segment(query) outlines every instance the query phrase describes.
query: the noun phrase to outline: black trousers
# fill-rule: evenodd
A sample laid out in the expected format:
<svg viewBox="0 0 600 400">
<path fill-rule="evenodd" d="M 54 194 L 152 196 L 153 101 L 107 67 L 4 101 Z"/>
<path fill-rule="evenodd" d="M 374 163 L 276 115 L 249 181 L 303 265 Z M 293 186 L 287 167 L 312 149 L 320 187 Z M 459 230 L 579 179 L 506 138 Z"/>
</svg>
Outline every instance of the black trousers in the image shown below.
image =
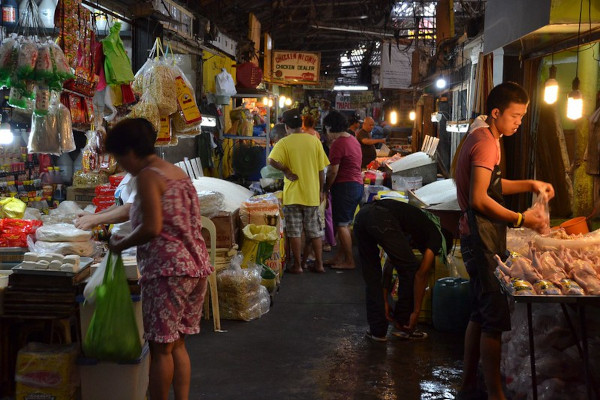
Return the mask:
<svg viewBox="0 0 600 400">
<path fill-rule="evenodd" d="M 353 230 L 358 245 L 359 259 L 366 285 L 366 304 L 367 318 L 371 333 L 376 336 L 382 337 L 387 334 L 388 322 L 385 316 L 385 307 L 383 293 L 382 270 L 380 261 L 378 245 L 382 247 L 398 274 L 398 300 L 394 312 L 394 320 L 402 325 L 407 324 L 414 307 L 414 278 L 419 264 L 399 223 L 391 217 L 386 208 L 374 202 L 363 206 L 356 217 Z"/>
</svg>

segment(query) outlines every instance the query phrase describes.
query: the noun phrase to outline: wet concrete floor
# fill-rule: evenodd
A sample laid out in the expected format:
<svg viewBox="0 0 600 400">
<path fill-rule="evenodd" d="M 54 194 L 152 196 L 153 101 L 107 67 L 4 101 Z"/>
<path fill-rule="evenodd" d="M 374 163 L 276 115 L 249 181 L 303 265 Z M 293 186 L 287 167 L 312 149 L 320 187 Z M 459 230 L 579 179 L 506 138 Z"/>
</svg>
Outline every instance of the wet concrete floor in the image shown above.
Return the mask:
<svg viewBox="0 0 600 400">
<path fill-rule="evenodd" d="M 213 332 L 212 320 L 203 320 L 201 334 L 189 337 L 186 341 L 192 364 L 192 378 L 190 399 L 217 400 L 268 400 L 272 399 L 325 400 L 351 399 L 370 400 L 454 399 L 462 368 L 463 335 L 437 332 L 431 326 L 420 325 L 430 336 L 424 341 L 404 341 L 389 335 L 387 343 L 375 343 L 364 337 L 367 328 L 364 300 L 364 285 L 360 269 L 340 272 L 330 269 L 324 274 L 306 272 L 300 275 L 285 274 L 270 311 L 260 319 L 249 322 L 221 320 L 222 328 L 225 332 Z"/>
</svg>

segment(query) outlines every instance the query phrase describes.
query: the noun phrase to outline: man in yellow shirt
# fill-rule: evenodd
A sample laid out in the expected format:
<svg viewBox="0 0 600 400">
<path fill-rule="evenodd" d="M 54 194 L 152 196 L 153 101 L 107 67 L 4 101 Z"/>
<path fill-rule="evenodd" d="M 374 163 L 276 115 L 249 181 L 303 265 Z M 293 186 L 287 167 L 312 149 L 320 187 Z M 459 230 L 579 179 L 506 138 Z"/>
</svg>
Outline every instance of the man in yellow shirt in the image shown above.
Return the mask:
<svg viewBox="0 0 600 400">
<path fill-rule="evenodd" d="M 305 257 L 301 257 L 301 236 L 303 228 L 307 240 L 311 241 L 315 255 L 315 261 L 314 272 L 325 272 L 322 260 L 322 240 L 324 224 L 319 214 L 319 205 L 324 198 L 323 187 L 325 179 L 324 168 L 330 164 L 321 143 L 316 137 L 302 131 L 302 119 L 299 109 L 292 109 L 283 113 L 283 120 L 289 135 L 276 143 L 269 156 L 269 165 L 284 172 L 283 209 L 286 222 L 286 233 L 292 249 L 294 264 L 288 271 L 294 273 L 302 273 L 302 265 L 306 263 Z"/>
</svg>

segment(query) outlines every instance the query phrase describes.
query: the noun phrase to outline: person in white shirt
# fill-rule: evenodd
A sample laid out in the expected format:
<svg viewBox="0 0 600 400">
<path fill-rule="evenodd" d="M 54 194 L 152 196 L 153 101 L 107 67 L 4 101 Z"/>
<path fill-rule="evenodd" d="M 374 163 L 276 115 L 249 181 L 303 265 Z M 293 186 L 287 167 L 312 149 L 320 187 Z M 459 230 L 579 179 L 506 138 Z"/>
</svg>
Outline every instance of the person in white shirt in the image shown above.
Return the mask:
<svg viewBox="0 0 600 400">
<path fill-rule="evenodd" d="M 136 196 L 135 178 L 128 172 L 120 183 L 115 192 L 115 204 L 103 211 L 96 213 L 90 213 L 84 212 L 79 215 L 75 222 L 75 226 L 80 229 L 89 230 L 98 225 L 107 224 L 115 224 L 112 230 L 112 234 L 117 234 L 121 236 L 125 236 L 131 232 L 131 226 L 129 220 L 129 211 Z"/>
</svg>

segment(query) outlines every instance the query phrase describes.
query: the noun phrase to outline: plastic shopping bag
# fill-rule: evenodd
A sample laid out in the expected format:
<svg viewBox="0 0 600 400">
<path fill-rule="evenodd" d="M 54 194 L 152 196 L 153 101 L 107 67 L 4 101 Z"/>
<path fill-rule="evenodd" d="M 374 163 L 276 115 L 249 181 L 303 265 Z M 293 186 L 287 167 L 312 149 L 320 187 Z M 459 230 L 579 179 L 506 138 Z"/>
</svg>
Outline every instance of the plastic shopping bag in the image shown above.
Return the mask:
<svg viewBox="0 0 600 400">
<path fill-rule="evenodd" d="M 270 258 L 273 253 L 274 245 L 279 237 L 277 229 L 275 226 L 250 224 L 243 228 L 244 236 L 242 251 L 244 258 L 242 264 L 242 268 L 246 268 L 252 264 L 264 264 L 266 260 Z"/>
<path fill-rule="evenodd" d="M 83 345 L 84 354 L 88 357 L 96 358 L 103 361 L 113 361 L 118 362 L 132 360 L 139 358 L 142 350 L 141 344 L 129 289 L 122 260 L 120 254 L 113 257 L 109 254 L 102 284 L 95 289 L 96 303 L 96 308 L 92 317 Z"/>
<path fill-rule="evenodd" d="M 220 96 L 232 96 L 237 93 L 233 79 L 233 77 L 223 68 L 221 72 L 215 77 L 216 89 L 216 94 Z"/>
<path fill-rule="evenodd" d="M 84 289 L 83 293 L 86 302 L 91 304 L 95 304 L 96 292 L 96 288 L 102 284 L 104 279 L 106 268 L 109 258 L 112 258 L 112 262 L 115 263 L 116 256 L 109 252 L 104 257 L 89 279 Z"/>
</svg>

